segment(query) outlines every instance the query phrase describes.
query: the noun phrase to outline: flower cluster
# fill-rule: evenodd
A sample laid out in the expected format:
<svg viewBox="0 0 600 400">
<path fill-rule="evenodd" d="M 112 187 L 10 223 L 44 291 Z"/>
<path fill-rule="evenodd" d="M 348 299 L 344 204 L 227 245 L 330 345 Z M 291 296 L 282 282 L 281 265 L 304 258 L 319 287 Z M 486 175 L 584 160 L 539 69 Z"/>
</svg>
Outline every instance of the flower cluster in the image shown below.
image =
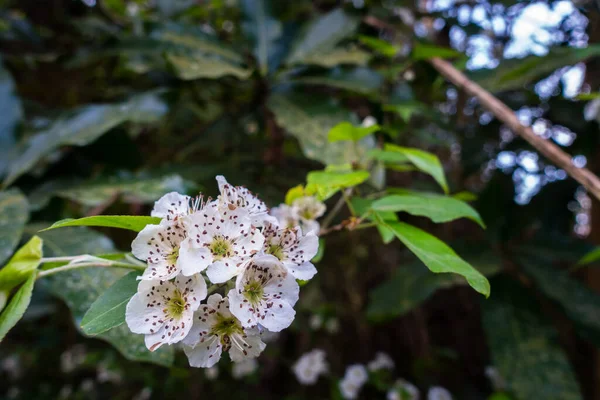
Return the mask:
<svg viewBox="0 0 600 400">
<path fill-rule="evenodd" d="M 302 355 L 292 367 L 294 373 L 299 382 L 304 385 L 314 385 L 317 381 L 320 375 L 326 374 L 328 372 L 329 368 L 328 364 L 326 360 L 326 355 L 324 351 L 320 349 L 315 349 Z"/>
<path fill-rule="evenodd" d="M 307 280 L 315 275 L 316 269 L 310 261 L 317 253 L 319 224 L 314 220 L 324 213 L 324 204 L 311 197 L 297 199 L 292 206 L 282 205 L 270 213 L 265 203 L 244 187 L 230 185 L 223 176 L 217 176 L 220 193 L 216 200 L 191 197 L 172 192 L 166 195 L 156 202 L 151 215 L 162 219 L 159 224 L 145 226 L 132 243 L 132 255 L 148 263 L 136 292 L 126 307 L 126 322 L 132 332 L 145 335 L 146 346 L 153 351 L 164 345 L 182 343 L 191 366 L 209 368 L 218 362 L 223 352 L 227 352 L 235 363 L 257 357 L 266 346 L 261 337 L 262 331 L 278 332 L 290 326 L 295 316 L 294 306 L 299 297 L 299 286 L 296 279 Z M 208 294 L 219 289 L 223 290 L 223 295 L 216 293 L 207 298 Z M 207 288 L 207 280 L 214 285 Z"/>
</svg>

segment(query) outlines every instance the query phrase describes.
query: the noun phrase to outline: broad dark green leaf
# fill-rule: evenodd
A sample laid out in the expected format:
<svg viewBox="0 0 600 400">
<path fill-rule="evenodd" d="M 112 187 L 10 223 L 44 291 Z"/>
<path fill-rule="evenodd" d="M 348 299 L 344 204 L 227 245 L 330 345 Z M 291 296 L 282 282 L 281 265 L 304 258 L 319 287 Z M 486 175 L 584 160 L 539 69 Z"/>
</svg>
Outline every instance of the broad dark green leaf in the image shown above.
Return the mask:
<svg viewBox="0 0 600 400">
<path fill-rule="evenodd" d="M 463 54 L 451 48 L 440 47 L 435 45 L 420 43 L 416 43 L 413 48 L 411 55 L 412 60 L 423 60 L 430 59 L 435 57 L 442 58 L 450 58 L 459 57 Z"/>
<path fill-rule="evenodd" d="M 111 268 L 95 268 L 91 267 L 73 270 L 49 276 L 40 281 L 51 293 L 64 301 L 70 308 L 74 318 L 76 327 L 80 326 L 82 318 L 97 298 L 123 276 L 128 272 L 124 270 Z M 70 256 L 78 254 L 96 254 L 115 253 L 115 248 L 110 239 L 99 233 L 83 227 L 73 227 L 62 230 L 42 232 L 40 235 L 44 241 L 44 254 L 51 256 Z M 126 325 L 122 325 L 93 337 L 107 341 L 111 344 L 129 360 L 150 362 L 169 367 L 173 361 L 174 354 L 172 346 L 164 346 L 153 352 L 148 351 L 145 346 L 143 335 L 132 334 Z M 39 226 L 34 226 L 31 230 L 35 230 Z"/>
<path fill-rule="evenodd" d="M 561 306 L 567 315 L 575 324 L 578 331 L 582 336 L 600 347 L 600 295 L 595 292 L 576 279 L 572 278 L 567 271 L 561 270 L 552 266 L 552 261 L 545 258 L 526 256 L 519 256 L 518 260 L 524 272 L 532 278 L 537 286 L 543 293 Z"/>
<path fill-rule="evenodd" d="M 370 300 L 367 312 L 369 319 L 376 321 L 388 320 L 399 317 L 413 310 L 419 306 L 439 289 L 466 284 L 463 278 L 453 274 L 432 274 L 421 262 L 400 265 L 392 277 L 374 289 L 370 293 Z M 470 253 L 464 257 L 479 271 L 486 276 L 494 275 L 501 270 L 501 261 L 499 257 L 486 250 L 470 249 Z"/>
<path fill-rule="evenodd" d="M 209 56 L 201 53 L 181 55 L 183 54 L 167 53 L 166 58 L 169 63 L 178 77 L 183 80 L 194 80 L 202 78 L 214 79 L 224 76 L 230 75 L 240 79 L 247 79 L 252 74 L 252 70 L 248 69 L 244 66 L 235 64 L 217 57 Z"/>
<path fill-rule="evenodd" d="M 19 242 L 26 222 L 29 216 L 29 209 L 27 199 L 21 192 L 16 189 L 0 192 L 0 265 L 3 265 L 6 260 L 10 257 L 14 249 Z"/>
<path fill-rule="evenodd" d="M 24 245 L 17 251 L 9 261 L 7 265 L 0 269 L 0 291 L 9 291 L 26 280 L 39 266 L 42 256 L 42 241 L 38 236 L 34 236 Z"/>
<path fill-rule="evenodd" d="M 30 205 L 33 210 L 38 210 L 44 207 L 54 195 L 90 207 L 101 205 L 120 195 L 124 202 L 148 204 L 152 203 L 168 192 L 175 191 L 181 193 L 185 193 L 195 185 L 191 182 L 184 180 L 178 175 L 167 175 L 160 177 L 146 177 L 138 175 L 133 176 L 129 175 L 85 181 L 60 180 L 47 182 L 32 192 L 29 197 Z"/>
<path fill-rule="evenodd" d="M 83 106 L 55 120 L 50 127 L 30 137 L 26 142 L 21 144 L 21 150 L 14 162 L 12 162 L 8 170 L 8 174 L 3 184 L 8 185 L 35 166 L 37 162 L 48 156 L 54 151 L 62 146 L 70 145 L 75 146 L 84 146 L 94 141 L 99 137 L 116 126 L 129 121 L 136 123 L 151 123 L 160 120 L 168 109 L 166 104 L 155 91 L 134 96 L 128 100 L 118 104 L 100 104 Z"/>
<path fill-rule="evenodd" d="M 2 176 L 9 163 L 9 159 L 16 145 L 16 129 L 21 120 L 23 114 L 20 100 L 16 93 L 13 80 L 11 75 L 2 65 L 2 59 L 0 56 L 0 108 L 1 112 L 0 123 L 0 176 Z"/>
<path fill-rule="evenodd" d="M 385 225 L 392 230 L 398 239 L 412 252 L 434 273 L 454 273 L 463 276 L 471 286 L 478 292 L 488 297 L 490 294 L 490 286 L 488 281 L 482 274 L 461 258 L 447 245 L 435 237 L 411 225 L 400 222 L 380 221 Z"/>
<path fill-rule="evenodd" d="M 307 56 L 303 59 L 302 64 L 314 65 L 329 68 L 331 68 L 342 65 L 354 65 L 363 66 L 367 65 L 371 58 L 370 54 L 359 49 L 353 46 L 349 46 L 344 48 L 342 47 L 323 52 L 317 52 Z M 367 77 L 363 76 L 362 79 L 366 80 Z M 350 86 L 347 82 L 345 86 Z M 340 86 L 342 83 L 338 83 Z M 356 88 L 354 90 L 358 91 Z"/>
<path fill-rule="evenodd" d="M 584 48 L 568 47 L 551 47 L 547 55 L 540 57 L 531 55 L 520 59 L 515 59 L 503 60 L 498 67 L 491 70 L 482 70 L 470 73 L 470 77 L 485 88 L 493 92 L 523 89 L 525 85 L 536 81 L 545 77 L 556 70 L 560 68 L 578 63 L 592 57 L 600 55 L 600 45 L 590 45 Z"/>
<path fill-rule="evenodd" d="M 6 307 L 2 310 L 0 310 L 0 342 L 2 341 L 10 329 L 12 329 L 21 318 L 29 305 L 33 289 L 36 279 L 36 273 L 31 273 L 25 282 L 13 296 Z"/>
<path fill-rule="evenodd" d="M 482 302 L 483 322 L 493 362 L 506 382 L 507 390 L 520 399 L 575 400 L 583 399 L 577 381 L 566 356 L 558 344 L 558 335 L 549 321 L 545 319 L 535 297 L 531 294 L 516 281 L 505 277 L 493 279 L 494 295 Z"/>
<path fill-rule="evenodd" d="M 244 21 L 242 26 L 247 36 L 253 41 L 254 47 L 253 52 L 262 75 L 267 75 L 269 71 L 269 60 L 272 59 L 276 49 L 275 43 L 281 38 L 283 31 L 282 23 L 273 17 L 271 13 L 271 0 L 242 0 L 241 4 L 244 15 Z"/>
<path fill-rule="evenodd" d="M 268 106 L 275 115 L 277 123 L 298 139 L 306 157 L 319 161 L 327 165 L 342 164 L 348 164 L 364 158 L 367 151 L 375 147 L 375 139 L 367 136 L 355 145 L 350 142 L 343 142 L 329 143 L 328 138 L 329 131 L 340 122 L 348 121 L 352 123 L 357 123 L 357 117 L 349 111 L 341 107 L 330 98 L 314 94 L 308 96 L 298 93 L 275 93 L 269 97 Z"/>
<path fill-rule="evenodd" d="M 351 91 L 364 94 L 373 94 L 377 92 L 383 83 L 383 79 L 380 74 L 368 68 L 361 67 L 349 68 L 343 68 L 340 67 L 326 71 L 306 73 L 292 77 L 289 81 L 295 83 L 317 85 L 323 85 Z"/>
<path fill-rule="evenodd" d="M 386 111 L 390 111 L 395 113 L 401 117 L 404 121 L 408 123 L 411 119 L 413 115 L 423 113 L 427 110 L 427 106 L 417 101 L 404 101 L 397 103 L 384 105 L 383 109 Z"/>
<path fill-rule="evenodd" d="M 76 219 L 65 219 L 58 221 L 43 231 L 59 228 L 78 226 L 110 227 L 131 230 L 137 232 L 141 231 L 147 224 L 156 224 L 160 223 L 161 219 L 157 217 L 145 216 L 113 216 L 102 215 L 98 216 L 93 216 Z"/>
<path fill-rule="evenodd" d="M 286 61 L 287 64 L 295 64 L 304 63 L 306 59 L 312 56 L 329 52 L 343 39 L 354 33 L 359 24 L 359 20 L 346 14 L 342 9 L 335 9 L 328 13 L 317 17 L 305 26 L 292 45 L 291 50 Z"/>
<path fill-rule="evenodd" d="M 461 218 L 468 218 L 474 221 L 484 228 L 485 226 L 478 212 L 465 202 L 451 197 L 430 193 L 411 192 L 407 194 L 386 196 L 374 202 L 372 208 L 378 211 L 406 212 L 412 215 L 429 217 L 433 222 L 439 223 L 450 221 Z"/>
<path fill-rule="evenodd" d="M 370 175 L 367 171 L 340 172 L 326 171 L 312 171 L 307 176 L 307 180 L 308 184 L 313 184 L 321 186 L 335 188 L 339 187 L 343 188 L 356 186 L 362 183 L 368 179 Z"/>
<path fill-rule="evenodd" d="M 397 146 L 392 144 L 386 144 L 384 150 L 396 152 L 400 153 L 406 156 L 412 164 L 420 170 L 432 176 L 444 190 L 447 194 L 449 191 L 443 168 L 437 156 L 431 153 L 417 149 Z"/>
<path fill-rule="evenodd" d="M 137 291 L 139 272 L 133 271 L 116 281 L 112 286 L 102 293 L 90 307 L 83 317 L 81 323 L 81 327 L 84 333 L 93 336 L 107 331 L 112 328 L 119 326 L 125 322 L 125 312 L 126 306 L 130 299 Z"/>
<path fill-rule="evenodd" d="M 348 122 L 343 122 L 338 124 L 331 129 L 328 134 L 328 140 L 331 142 L 343 141 L 347 140 L 354 141 L 358 141 L 367 136 L 372 134 L 380 129 L 379 125 L 374 125 L 367 127 L 355 126 Z"/>
</svg>

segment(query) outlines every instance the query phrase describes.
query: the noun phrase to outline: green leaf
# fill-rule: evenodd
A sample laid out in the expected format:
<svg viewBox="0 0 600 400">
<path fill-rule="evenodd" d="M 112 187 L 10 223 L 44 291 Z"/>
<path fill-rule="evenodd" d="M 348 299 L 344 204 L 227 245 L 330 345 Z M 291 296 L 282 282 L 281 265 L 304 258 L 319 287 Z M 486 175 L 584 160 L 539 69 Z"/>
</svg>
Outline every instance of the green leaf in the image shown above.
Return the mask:
<svg viewBox="0 0 600 400">
<path fill-rule="evenodd" d="M 8 185 L 16 180 L 20 176 L 33 168 L 39 161 L 48 156 L 57 149 L 62 146 L 70 145 L 75 146 L 84 146 L 94 141 L 102 135 L 117 126 L 128 121 L 136 123 L 151 123 L 160 120 L 167 111 L 167 106 L 155 91 L 131 97 L 129 100 L 116 104 L 102 104 L 82 106 L 73 111 L 68 113 L 54 121 L 49 128 L 37 133 L 29 138 L 26 143 L 22 144 L 20 153 L 14 162 L 9 166 L 8 174 L 3 184 Z"/>
<path fill-rule="evenodd" d="M 567 315 L 574 323 L 579 333 L 586 339 L 600 347 L 600 296 L 592 290 L 576 279 L 571 277 L 566 271 L 558 269 L 552 266 L 552 261 L 548 258 L 521 256 L 517 257 L 524 272 L 532 278 L 537 286 L 543 293 L 561 306 Z"/>
<path fill-rule="evenodd" d="M 267 105 L 274 114 L 278 124 L 299 140 L 302 150 L 306 157 L 319 161 L 327 165 L 346 164 L 363 160 L 367 151 L 375 147 L 375 139 L 369 135 L 357 143 L 347 142 L 340 142 L 330 143 L 327 139 L 329 131 L 340 122 L 349 121 L 353 123 L 358 122 L 355 115 L 339 106 L 330 97 L 313 94 L 309 96 L 298 93 L 275 93 L 269 97 Z"/>
<path fill-rule="evenodd" d="M 309 72 L 293 76 L 288 81 L 294 83 L 306 84 L 323 85 L 351 91 L 364 94 L 372 94 L 377 92 L 381 87 L 383 83 L 383 79 L 381 75 L 371 69 L 362 67 L 348 68 L 343 68 L 339 67 L 330 70 L 318 72 Z"/>
<path fill-rule="evenodd" d="M 402 316 L 418 307 L 439 289 L 466 284 L 463 278 L 453 274 L 433 274 L 420 262 L 403 264 L 397 268 L 393 276 L 370 292 L 370 300 L 367 312 L 369 319 L 380 322 Z M 471 250 L 471 254 L 466 258 L 478 271 L 487 276 L 495 274 L 501 270 L 501 261 L 497 256 L 486 250 Z"/>
<path fill-rule="evenodd" d="M 566 47 L 554 47 L 550 49 L 547 55 L 540 57 L 531 55 L 520 59 L 515 59 L 503 60 L 498 67 L 491 70 L 483 70 L 471 73 L 470 77 L 489 91 L 496 92 L 523 89 L 525 85 L 541 79 L 547 76 L 556 70 L 563 67 L 576 64 L 589 58 L 600 55 L 600 45 L 594 44 L 584 48 Z"/>
<path fill-rule="evenodd" d="M 311 260 L 311 262 L 316 263 L 322 260 L 325 250 L 325 241 L 323 238 L 319 238 L 319 246 L 316 254 L 315 255 Z"/>
<path fill-rule="evenodd" d="M 102 215 L 98 216 L 93 216 L 76 219 L 64 219 L 56 222 L 42 231 L 45 231 L 58 228 L 78 226 L 108 227 L 125 229 L 140 232 L 147 224 L 160 224 L 161 219 L 157 217 L 143 216 L 111 216 Z"/>
<path fill-rule="evenodd" d="M 26 280 L 39 266 L 42 256 L 42 241 L 38 236 L 34 236 L 23 246 L 17 251 L 9 261 L 7 265 L 0 269 L 0 291 L 9 291 Z"/>
<path fill-rule="evenodd" d="M 328 134 L 328 138 L 329 142 L 345 141 L 346 140 L 354 141 L 358 141 L 367 136 L 372 134 L 381 128 L 377 125 L 373 125 L 369 127 L 355 126 L 348 122 L 343 122 L 338 124 L 331 129 Z"/>
<path fill-rule="evenodd" d="M 46 277 L 40 281 L 51 293 L 65 302 L 70 308 L 77 327 L 79 327 L 83 316 L 100 295 L 107 290 L 119 279 L 127 273 L 123 270 L 112 268 L 95 268 L 91 267 L 68 271 Z M 58 231 L 47 231 L 40 234 L 44 242 L 45 254 L 56 257 L 63 256 L 71 256 L 75 254 L 103 254 L 116 252 L 113 243 L 105 236 L 99 233 L 83 227 L 73 227 Z M 153 352 L 148 351 L 144 344 L 144 337 L 130 332 L 127 326 L 124 324 L 93 337 L 109 342 L 122 354 L 128 359 L 136 361 L 150 362 L 168 367 L 173 363 L 174 352 L 172 346 L 164 346 Z"/>
<path fill-rule="evenodd" d="M 581 266 L 584 265 L 592 263 L 598 261 L 600 258 L 600 248 L 596 248 L 588 253 L 583 257 L 579 260 L 577 264 Z"/>
<path fill-rule="evenodd" d="M 432 176 L 447 194 L 449 191 L 443 168 L 437 156 L 431 153 L 417 149 L 397 146 L 392 144 L 386 144 L 384 150 L 396 152 L 400 153 L 406 156 L 412 164 L 420 170 Z"/>
<path fill-rule="evenodd" d="M 29 216 L 28 204 L 27 199 L 21 192 L 15 189 L 0 192 L 0 266 L 8 259 L 19 242 L 26 222 Z"/>
<path fill-rule="evenodd" d="M 387 151 L 379 149 L 372 149 L 366 154 L 369 158 L 384 162 L 385 163 L 399 163 L 397 164 L 409 163 L 410 161 L 407 156 L 401 153 L 392 151 Z"/>
<path fill-rule="evenodd" d="M 468 218 L 474 221 L 484 228 L 485 226 L 478 212 L 465 202 L 451 197 L 430 193 L 423 193 L 413 192 L 408 194 L 386 196 L 374 202 L 372 208 L 377 211 L 406 212 L 412 215 L 429 217 L 433 222 L 439 223 L 451 221 L 460 218 Z"/>
<path fill-rule="evenodd" d="M 358 35 L 359 42 L 377 52 L 387 57 L 392 58 L 396 56 L 400 52 L 401 48 L 393 45 L 388 42 L 384 40 L 373 37 L 362 35 Z"/>
<path fill-rule="evenodd" d="M 398 239 L 412 252 L 434 273 L 453 273 L 461 275 L 466 279 L 470 286 L 480 293 L 488 297 L 490 293 L 490 286 L 488 281 L 482 274 L 461 258 L 447 245 L 435 237 L 411 225 L 400 222 L 382 222 L 382 223 L 392 230 Z"/>
<path fill-rule="evenodd" d="M 178 175 L 167 175 L 159 177 L 146 177 L 140 175 L 132 176 L 118 176 L 85 181 L 74 181 L 60 180 L 47 182 L 32 192 L 29 197 L 30 205 L 33 210 L 38 210 L 44 207 L 53 196 L 60 197 L 90 207 L 101 205 L 119 196 L 126 202 L 147 204 L 152 203 L 165 194 L 172 191 L 185 193 L 191 188 L 195 186 L 192 182 L 184 180 Z"/>
<path fill-rule="evenodd" d="M 9 330 L 13 328 L 23 315 L 28 307 L 31 299 L 31 296 L 36 279 L 36 273 L 31 273 L 25 282 L 14 295 L 6 307 L 0 315 L 0 343 L 4 338 Z"/>
<path fill-rule="evenodd" d="M 359 20 L 346 14 L 343 10 L 338 8 L 326 14 L 319 16 L 306 25 L 293 43 L 289 54 L 286 61 L 287 64 L 295 64 L 304 63 L 307 58 L 317 55 L 322 55 L 331 51 L 343 39 L 354 33 L 359 24 Z"/>
<path fill-rule="evenodd" d="M 276 48 L 276 42 L 281 38 L 283 31 L 281 22 L 271 16 L 271 5 L 269 0 L 242 0 L 241 7 L 244 14 L 244 20 L 242 27 L 247 37 L 251 39 L 254 45 L 253 53 L 258 63 L 259 69 L 263 76 L 269 72 L 269 60 L 272 58 Z"/>
<path fill-rule="evenodd" d="M 285 204 L 290 205 L 297 199 L 302 197 L 305 196 L 305 190 L 302 184 L 292 188 L 287 191 L 285 198 Z"/>
<path fill-rule="evenodd" d="M 368 179 L 370 175 L 367 171 L 339 172 L 327 171 L 311 171 L 307 176 L 307 183 L 326 187 L 339 188 L 337 187 L 343 188 L 356 186 L 362 183 Z"/>
<path fill-rule="evenodd" d="M 367 216 L 368 219 L 377 223 L 377 228 L 382 238 L 382 240 L 385 244 L 389 244 L 395 237 L 393 231 L 378 221 L 397 221 L 398 217 L 395 213 L 383 211 L 381 212 L 376 212 L 371 209 L 374 200 L 370 199 L 362 198 L 356 196 L 351 198 L 351 203 L 356 213 L 362 217 Z"/>
<path fill-rule="evenodd" d="M 84 333 L 91 335 L 96 335 L 118 326 L 125 322 L 125 314 L 126 306 L 133 295 L 137 292 L 138 282 L 137 278 L 141 274 L 134 270 L 117 281 L 109 288 L 104 292 L 100 296 L 90 307 L 83 317 L 81 323 L 81 327 Z"/>
<path fill-rule="evenodd" d="M 482 304 L 483 322 L 493 362 L 506 382 L 508 392 L 514 393 L 515 397 L 519 399 L 568 400 L 580 400 L 582 397 L 574 374 L 567 358 L 558 344 L 558 335 L 549 321 L 545 320 L 534 296 L 521 286 L 517 281 L 502 277 L 493 280 L 494 294 Z"/>
<path fill-rule="evenodd" d="M 426 106 L 419 102 L 413 101 L 405 101 L 400 103 L 384 105 L 383 109 L 386 111 L 390 111 L 395 113 L 401 117 L 405 122 L 409 122 L 414 114 L 418 114 L 422 113 L 426 110 Z"/>
<path fill-rule="evenodd" d="M 459 57 L 463 56 L 463 54 L 453 49 L 449 48 L 441 47 L 429 44 L 419 43 L 417 42 L 414 46 L 410 57 L 414 60 L 425 60 L 437 57 L 440 58 L 452 58 Z"/>
<path fill-rule="evenodd" d="M 0 56 L 0 110 L 2 110 L 2 115 L 0 119 L 0 176 L 2 176 L 9 163 L 10 156 L 16 145 L 16 130 L 22 118 L 23 113 L 20 99 L 17 95 L 14 82 L 11 75 L 2 65 L 2 59 Z"/>
<path fill-rule="evenodd" d="M 314 65 L 328 68 L 332 68 L 341 65 L 354 65 L 363 66 L 367 65 L 371 58 L 370 54 L 352 46 L 345 48 L 336 48 L 322 53 L 318 52 L 308 55 L 302 60 L 302 64 Z M 359 91 L 359 90 L 349 88 L 350 83 L 346 83 L 345 85 L 347 89 Z M 364 81 L 367 77 L 363 76 L 362 78 Z M 338 86 L 343 85 L 339 81 Z M 334 79 L 329 79 L 330 83 Z M 357 84 L 353 86 L 356 88 Z M 339 77 L 338 80 L 342 80 Z"/>
<path fill-rule="evenodd" d="M 183 55 L 181 54 L 169 53 L 165 56 L 177 77 L 183 80 L 194 80 L 202 78 L 214 79 L 224 76 L 231 75 L 241 79 L 248 79 L 252 73 L 252 69 L 248 69 L 241 65 L 235 64 L 217 57 L 207 55 L 202 53 L 188 54 Z"/>
</svg>

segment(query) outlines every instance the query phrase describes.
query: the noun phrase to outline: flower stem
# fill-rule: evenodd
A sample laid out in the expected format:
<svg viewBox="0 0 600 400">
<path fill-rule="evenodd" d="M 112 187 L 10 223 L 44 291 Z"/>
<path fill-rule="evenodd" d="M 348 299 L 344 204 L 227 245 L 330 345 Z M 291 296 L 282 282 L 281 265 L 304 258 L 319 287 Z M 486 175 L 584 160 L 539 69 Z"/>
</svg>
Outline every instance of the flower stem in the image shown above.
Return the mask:
<svg viewBox="0 0 600 400">
<path fill-rule="evenodd" d="M 122 268 L 136 270 L 141 271 L 145 270 L 145 267 L 140 266 L 127 263 L 118 262 L 114 261 L 106 260 L 106 262 L 97 261 L 84 263 L 80 263 L 68 264 L 63 266 L 41 271 L 37 274 L 37 279 L 49 276 L 58 273 L 72 270 L 81 268 L 92 267 L 107 267 Z"/>
<path fill-rule="evenodd" d="M 329 226 L 335 217 L 341 210 L 345 202 L 346 201 L 344 196 L 343 196 L 338 199 L 338 201 L 334 206 L 326 217 L 325 217 L 321 226 L 321 231 L 326 231 L 328 226 Z M 349 191 L 353 190 L 350 188 L 346 190 Z"/>
</svg>

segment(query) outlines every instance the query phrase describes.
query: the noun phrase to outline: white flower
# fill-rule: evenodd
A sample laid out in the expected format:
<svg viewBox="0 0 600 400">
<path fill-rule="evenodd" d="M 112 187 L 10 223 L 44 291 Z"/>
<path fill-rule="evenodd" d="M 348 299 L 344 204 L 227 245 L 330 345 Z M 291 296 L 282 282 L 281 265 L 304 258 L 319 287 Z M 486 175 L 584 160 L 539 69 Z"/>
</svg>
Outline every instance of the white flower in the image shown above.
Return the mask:
<svg viewBox="0 0 600 400">
<path fill-rule="evenodd" d="M 186 256 L 188 250 L 186 246 L 182 247 L 182 243 L 185 239 L 187 235 L 186 230 L 180 220 L 172 220 L 164 219 L 157 225 L 149 224 L 139 233 L 132 243 L 132 252 L 134 256 L 141 260 L 146 261 L 148 265 L 142 276 L 143 280 L 169 280 L 181 273 L 185 275 L 190 275 L 195 272 L 193 260 Z"/>
<path fill-rule="evenodd" d="M 492 366 L 487 366 L 484 372 L 492 384 L 492 387 L 497 391 L 503 391 L 506 387 L 505 380 L 500 374 L 496 367 Z"/>
<path fill-rule="evenodd" d="M 230 290 L 228 295 L 231 303 L 231 311 L 241 322 L 244 327 L 252 327 L 258 324 L 271 331 L 278 332 L 288 327 L 293 321 L 295 314 L 293 307 L 299 296 L 299 287 L 293 276 L 289 274 L 278 259 L 270 255 L 262 255 L 254 258 L 247 265 L 243 273 L 238 276 L 235 289 Z"/>
<path fill-rule="evenodd" d="M 211 367 L 218 362 L 223 351 L 229 351 L 232 361 L 239 362 L 248 358 L 256 358 L 265 347 L 256 329 L 244 330 L 239 321 L 230 311 L 228 298 L 223 298 L 218 294 L 213 294 L 208 299 L 207 304 L 201 305 L 195 314 L 192 328 L 183 342 L 185 351 L 191 367 L 201 367 L 206 368 Z"/>
<path fill-rule="evenodd" d="M 247 211 L 251 219 L 253 225 L 257 227 L 262 227 L 265 222 L 275 223 L 277 221 L 268 212 L 268 208 L 265 203 L 253 194 L 246 188 L 242 186 L 231 186 L 222 175 L 216 177 L 221 195 L 218 198 L 219 205 L 223 208 L 227 208 L 231 210 L 237 208 L 241 208 Z"/>
<path fill-rule="evenodd" d="M 317 270 L 310 261 L 317 253 L 319 245 L 318 237 L 313 232 L 303 235 L 300 227 L 280 229 L 276 226 L 268 223 L 263 230 L 263 234 L 265 238 L 263 249 L 264 253 L 272 255 L 279 259 L 284 266 L 296 279 L 309 280 L 316 274 Z"/>
<path fill-rule="evenodd" d="M 192 213 L 191 206 L 191 197 L 186 195 L 182 195 L 176 192 L 170 192 L 161 197 L 158 201 L 156 201 L 150 216 L 173 220 L 188 215 Z"/>
<path fill-rule="evenodd" d="M 389 389 L 386 395 L 386 399 L 389 400 L 403 400 L 400 396 L 400 394 L 398 390 L 396 389 Z"/>
<path fill-rule="evenodd" d="M 146 345 L 150 351 L 154 351 L 163 344 L 171 344 L 181 341 L 191 329 L 194 312 L 199 307 L 200 303 L 207 295 L 207 289 L 204 278 L 200 275 L 189 277 L 179 276 L 173 281 L 155 281 L 141 280 L 138 286 L 138 292 L 131 298 L 126 308 L 126 322 L 130 330 L 134 333 L 144 334 Z"/>
<path fill-rule="evenodd" d="M 381 352 L 377 352 L 375 359 L 367 364 L 367 368 L 371 371 L 376 371 L 384 369 L 392 369 L 396 366 L 394 362 L 388 354 Z"/>
<path fill-rule="evenodd" d="M 394 385 L 394 389 L 390 390 L 387 396 L 389 400 L 399 399 L 402 400 L 419 400 L 420 396 L 420 393 L 417 387 L 407 381 L 403 379 L 398 379 Z M 395 393 L 395 398 L 393 393 Z"/>
<path fill-rule="evenodd" d="M 300 220 L 300 225 L 304 232 L 311 232 L 311 231 L 318 235 L 320 224 L 315 220 L 324 214 L 326 210 L 325 204 L 313 196 L 303 196 L 293 201 L 292 206 L 294 212 Z"/>
<path fill-rule="evenodd" d="M 348 380 L 360 386 L 364 385 L 368 379 L 368 374 L 366 368 L 361 364 L 354 364 L 349 366 L 348 366 L 345 372 L 344 380 Z"/>
<path fill-rule="evenodd" d="M 215 365 L 215 366 L 208 368 L 205 369 L 204 372 L 207 379 L 211 381 L 217 379 L 219 375 L 219 370 L 218 366 Z"/>
<path fill-rule="evenodd" d="M 585 107 L 584 108 L 584 118 L 586 121 L 590 121 L 596 119 L 597 119 L 598 115 L 600 112 L 600 98 L 596 98 L 587 103 Z"/>
<path fill-rule="evenodd" d="M 361 125 L 363 127 L 370 127 L 377 124 L 377 122 L 376 118 L 370 115 L 366 117 L 365 117 L 362 122 Z"/>
<path fill-rule="evenodd" d="M 304 385 L 312 385 L 316 383 L 320 375 L 327 373 L 329 368 L 325 358 L 326 356 L 325 352 L 320 349 L 315 349 L 302 355 L 293 366 L 292 369 L 298 381 Z"/>
<path fill-rule="evenodd" d="M 294 208 L 286 204 L 283 203 L 278 206 L 271 209 L 271 215 L 276 218 L 278 223 L 280 227 L 285 228 L 293 228 L 300 225 L 300 220 Z"/>
<path fill-rule="evenodd" d="M 252 374 L 258 368 L 258 364 L 255 358 L 247 359 L 233 364 L 232 369 L 232 375 L 235 379 L 239 379 Z"/>
<path fill-rule="evenodd" d="M 428 400 L 452 400 L 452 396 L 450 392 L 446 389 L 442 387 L 433 387 L 429 389 L 428 394 Z"/>
<path fill-rule="evenodd" d="M 212 203 L 190 216 L 188 238 L 181 246 L 186 249 L 184 263 L 193 265 L 193 270 L 196 274 L 207 268 L 207 277 L 214 283 L 223 283 L 240 273 L 243 269 L 243 263 L 247 261 L 264 246 L 264 238 L 258 229 L 253 226 L 247 212 L 240 208 L 220 210 Z"/>
<path fill-rule="evenodd" d="M 357 384 L 351 381 L 345 379 L 339 382 L 339 386 L 342 397 L 345 399 L 351 400 L 356 399 L 361 388 L 361 385 L 357 385 Z"/>
<path fill-rule="evenodd" d="M 323 319 L 321 315 L 319 314 L 312 314 L 309 320 L 309 325 L 312 330 L 318 330 L 322 327 L 323 323 Z"/>
</svg>

